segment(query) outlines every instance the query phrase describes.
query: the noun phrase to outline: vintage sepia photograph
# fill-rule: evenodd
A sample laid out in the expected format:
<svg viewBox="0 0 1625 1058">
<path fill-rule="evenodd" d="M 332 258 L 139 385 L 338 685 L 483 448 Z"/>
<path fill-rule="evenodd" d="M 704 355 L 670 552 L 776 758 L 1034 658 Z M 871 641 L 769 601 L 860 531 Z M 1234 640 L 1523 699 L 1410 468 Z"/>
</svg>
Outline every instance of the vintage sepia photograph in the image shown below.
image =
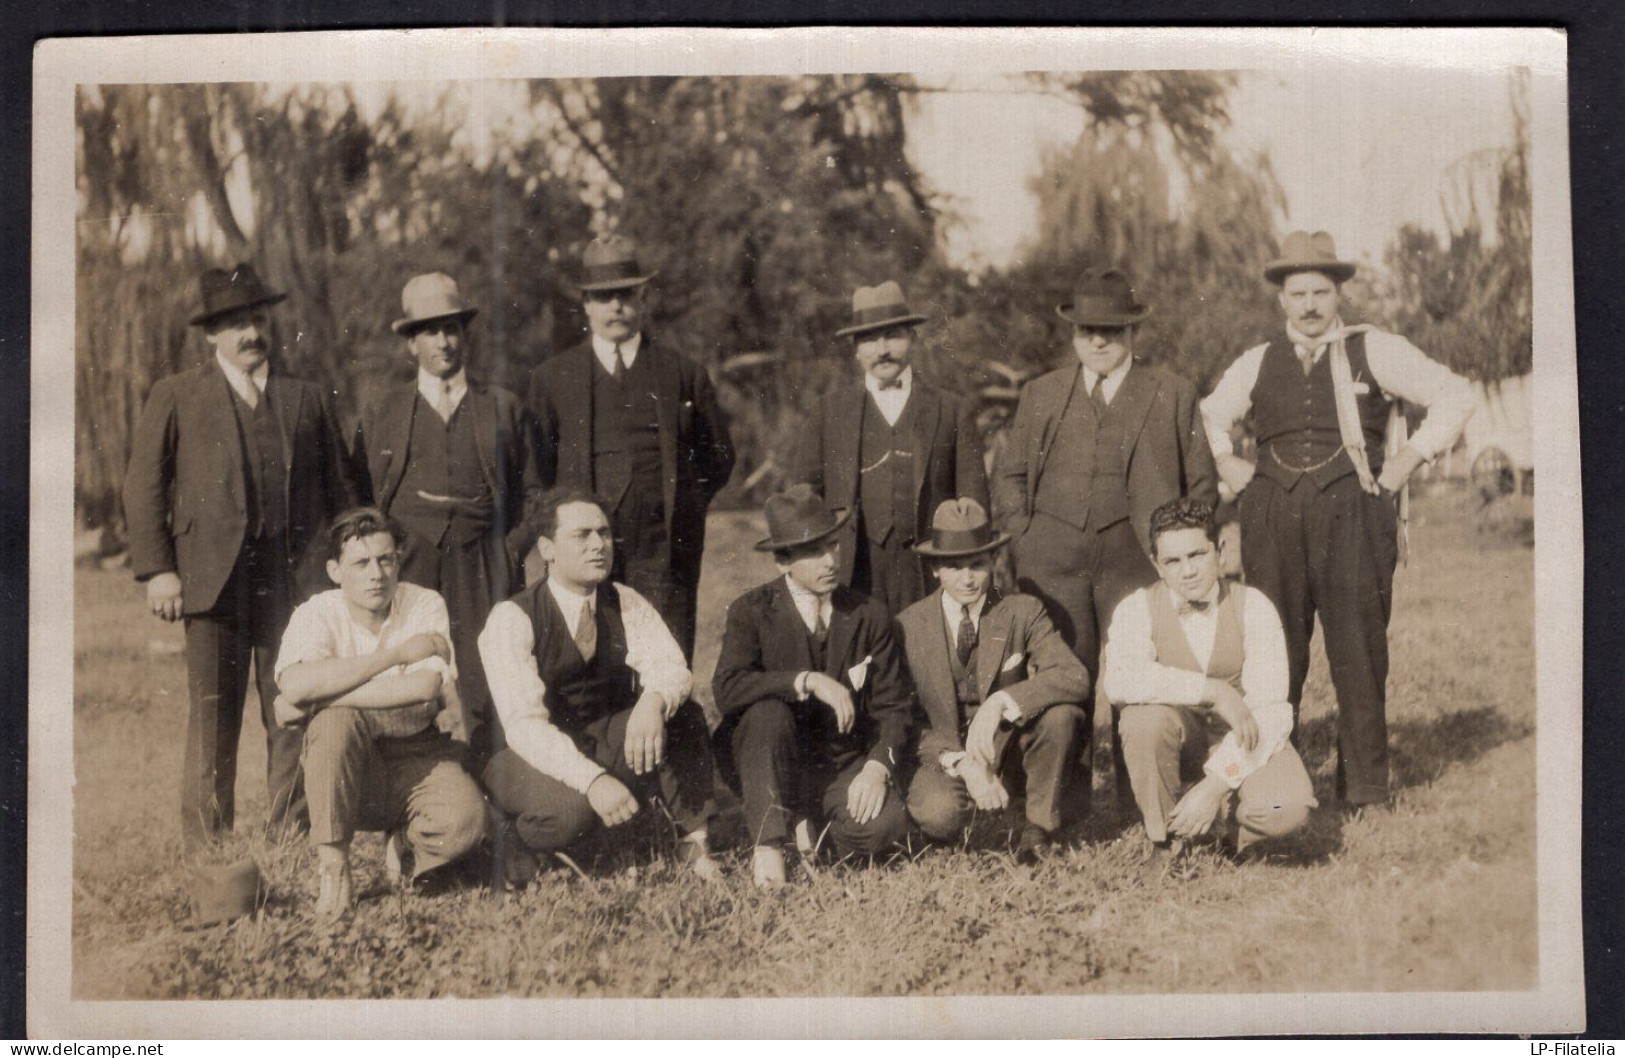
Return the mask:
<svg viewBox="0 0 1625 1058">
<path fill-rule="evenodd" d="M 1584 1022 L 1579 935 L 1579 506 L 1563 36 L 1548 30 L 864 30 L 367 31 L 236 38 L 202 37 L 46 41 L 36 67 L 34 568 L 73 587 L 31 603 L 30 1024 L 55 1035 L 281 1035 L 265 1000 L 298 1000 L 300 1030 L 359 1036 L 1170 1034 L 1578 1030 Z M 437 999 L 436 1012 L 329 1001 Z"/>
</svg>

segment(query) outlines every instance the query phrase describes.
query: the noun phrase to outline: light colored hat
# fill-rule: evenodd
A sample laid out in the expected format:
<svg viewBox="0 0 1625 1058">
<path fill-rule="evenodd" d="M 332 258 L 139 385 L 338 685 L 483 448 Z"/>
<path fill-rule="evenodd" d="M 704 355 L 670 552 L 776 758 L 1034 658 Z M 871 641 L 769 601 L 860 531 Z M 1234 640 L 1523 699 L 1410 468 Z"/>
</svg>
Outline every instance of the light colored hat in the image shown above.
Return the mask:
<svg viewBox="0 0 1625 1058">
<path fill-rule="evenodd" d="M 911 549 L 927 558 L 945 558 L 968 557 L 994 550 L 1008 542 L 1009 535 L 995 533 L 984 508 L 975 500 L 965 496 L 940 503 L 934 514 L 931 529 L 931 538 L 916 545 Z"/>
<path fill-rule="evenodd" d="M 838 330 L 837 336 L 857 335 L 898 325 L 915 325 L 925 321 L 926 317 L 910 312 L 900 285 L 891 279 L 873 287 L 860 287 L 855 291 L 852 301 L 853 310 L 852 325 Z"/>
<path fill-rule="evenodd" d="M 1320 231 L 1310 234 L 1300 230 L 1289 233 L 1283 242 L 1280 256 L 1266 265 L 1263 274 L 1267 281 L 1279 286 L 1289 274 L 1304 271 L 1322 272 L 1338 284 L 1352 277 L 1356 270 L 1356 264 L 1338 259 L 1333 237 L 1328 232 Z"/>
<path fill-rule="evenodd" d="M 583 253 L 583 271 L 581 281 L 575 285 L 580 292 L 606 291 L 632 288 L 646 284 L 659 273 L 653 270 L 645 271 L 640 265 L 635 244 L 629 239 L 618 234 L 611 234 L 596 239 L 588 245 Z"/>
<path fill-rule="evenodd" d="M 401 299 L 404 316 L 391 324 L 391 330 L 404 337 L 424 323 L 436 320 L 454 318 L 466 320 L 473 317 L 478 311 L 461 294 L 455 279 L 445 273 L 435 272 L 415 276 L 404 286 Z"/>
</svg>

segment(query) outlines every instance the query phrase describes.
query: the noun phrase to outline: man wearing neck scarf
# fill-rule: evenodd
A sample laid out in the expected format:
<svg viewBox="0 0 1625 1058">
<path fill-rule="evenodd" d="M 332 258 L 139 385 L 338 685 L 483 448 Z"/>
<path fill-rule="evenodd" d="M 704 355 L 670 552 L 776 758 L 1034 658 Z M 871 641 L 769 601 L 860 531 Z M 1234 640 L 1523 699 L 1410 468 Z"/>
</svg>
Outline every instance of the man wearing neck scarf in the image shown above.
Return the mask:
<svg viewBox="0 0 1625 1058">
<path fill-rule="evenodd" d="M 1398 558 L 1400 493 L 1418 466 L 1452 447 L 1475 406 L 1471 386 L 1403 338 L 1366 325 L 1345 326 L 1338 312 L 1342 283 L 1354 274 L 1355 265 L 1339 260 L 1330 234 L 1294 232 L 1285 239 L 1281 256 L 1264 268 L 1287 318 L 1284 333 L 1240 355 L 1201 406 L 1221 478 L 1239 497 L 1243 568 L 1248 581 L 1272 600 L 1284 624 L 1289 658 L 1289 696 L 1296 713 L 1301 697 L 1315 617 L 1320 616 L 1337 703 L 1337 794 L 1349 807 L 1385 803 L 1389 794 L 1385 700 L 1392 579 Z M 1256 466 L 1233 454 L 1231 430 L 1250 410 L 1258 449 Z M 1396 410 L 1399 399 L 1427 409 L 1427 417 L 1415 434 L 1401 443 L 1404 418 Z"/>
</svg>

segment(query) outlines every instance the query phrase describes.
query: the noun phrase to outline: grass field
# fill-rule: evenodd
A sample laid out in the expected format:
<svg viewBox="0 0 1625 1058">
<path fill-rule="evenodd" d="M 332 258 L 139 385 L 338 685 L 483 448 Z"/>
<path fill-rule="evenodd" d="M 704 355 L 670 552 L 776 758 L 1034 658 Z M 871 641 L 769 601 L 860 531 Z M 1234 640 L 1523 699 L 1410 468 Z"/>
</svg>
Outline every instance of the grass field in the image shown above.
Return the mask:
<svg viewBox="0 0 1625 1058">
<path fill-rule="evenodd" d="M 1104 752 L 1097 757 L 1096 815 L 1062 854 L 1037 867 L 1018 866 L 1006 849 L 1015 817 L 980 821 L 967 848 L 922 848 L 871 870 L 829 864 L 771 895 L 752 890 L 746 850 L 724 849 L 728 885 L 707 887 L 643 848 L 589 859 L 585 877 L 560 869 L 514 899 L 493 902 L 476 886 L 433 896 L 396 894 L 383 884 L 379 838 L 357 841 L 358 913 L 334 930 L 314 922 L 313 857 L 301 843 L 272 847 L 248 834 L 264 813 L 264 740 L 253 701 L 243 731 L 238 836 L 223 855 L 254 855 L 273 890 L 265 912 L 226 928 L 190 929 L 175 807 L 186 702 L 180 631 L 146 616 L 127 571 L 80 570 L 76 584 L 73 983 L 77 998 L 246 998 L 488 996 L 767 996 L 1526 989 L 1536 984 L 1533 551 L 1474 529 L 1463 497 L 1443 494 L 1416 504 L 1411 565 L 1397 574 L 1389 710 L 1396 797 L 1391 808 L 1350 817 L 1322 808 L 1295 850 L 1241 865 L 1199 850 L 1164 876 L 1141 868 L 1142 839 L 1114 821 Z M 706 700 L 725 603 L 773 573 L 748 544 L 760 534 L 754 515 L 714 516 L 705 573 L 696 682 Z M 1330 688 L 1318 647 L 1303 708 L 1303 750 L 1323 803 L 1330 804 Z"/>
</svg>

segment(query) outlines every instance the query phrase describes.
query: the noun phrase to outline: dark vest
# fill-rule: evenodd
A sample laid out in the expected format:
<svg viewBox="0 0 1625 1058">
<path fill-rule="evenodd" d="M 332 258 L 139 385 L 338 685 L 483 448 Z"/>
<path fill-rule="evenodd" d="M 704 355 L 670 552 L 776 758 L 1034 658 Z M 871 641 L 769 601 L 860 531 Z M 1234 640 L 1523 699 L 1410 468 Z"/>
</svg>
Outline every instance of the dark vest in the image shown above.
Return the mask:
<svg viewBox="0 0 1625 1058">
<path fill-rule="evenodd" d="M 246 472 L 247 495 L 245 499 L 249 539 L 280 538 L 287 530 L 288 475 L 281 424 L 272 406 L 269 392 L 262 393 L 257 405 L 251 409 L 231 387 L 232 401 L 238 424 Z"/>
<path fill-rule="evenodd" d="M 1118 391 L 1102 417 L 1088 397 L 1085 379 L 1080 370 L 1075 391 L 1057 425 L 1046 465 L 1034 496 L 1033 508 L 1081 529 L 1102 530 L 1130 518 L 1126 479 L 1128 438 Z"/>
<path fill-rule="evenodd" d="M 482 537 L 493 525 L 494 509 L 493 498 L 479 458 L 473 415 L 468 405 L 473 396 L 470 391 L 458 405 L 449 422 L 442 421 L 438 413 L 419 394 L 415 399 L 406 466 L 389 512 L 416 535 L 438 546 L 443 541 L 461 542 Z M 439 496 L 452 496 L 463 502 L 455 504 L 431 502 L 420 497 L 419 491 Z"/>
<path fill-rule="evenodd" d="M 895 425 L 889 425 L 870 395 L 865 391 L 859 452 L 860 470 L 859 506 L 866 535 L 873 542 L 883 544 L 895 528 L 899 534 L 898 544 L 907 545 L 913 541 L 915 529 L 913 453 L 911 435 L 915 401 L 911 395 Z"/>
<path fill-rule="evenodd" d="M 1158 664 L 1193 672 L 1229 682 L 1239 690 L 1245 655 L 1243 588 L 1221 581 L 1220 596 L 1216 604 L 1218 609 L 1213 652 L 1205 669 L 1199 665 L 1179 622 L 1176 599 L 1165 583 L 1160 581 L 1147 590 L 1152 639 Z"/>
<path fill-rule="evenodd" d="M 597 643 L 593 660 L 584 662 L 555 599 L 543 579 L 511 599 L 528 615 L 534 634 L 533 654 L 539 675 L 546 687 L 544 703 L 553 724 L 571 734 L 591 723 L 635 705 L 640 692 L 635 671 L 626 664 L 627 641 L 617 593 L 608 581 L 599 586 L 594 603 Z"/>
<path fill-rule="evenodd" d="M 617 382 L 604 370 L 594 354 L 591 389 L 592 411 L 592 446 L 595 489 L 614 505 L 618 505 L 636 478 L 641 489 L 657 497 L 662 494 L 662 473 L 657 406 L 654 394 L 654 371 L 646 341 L 636 359 Z"/>
<path fill-rule="evenodd" d="M 1291 342 L 1283 336 L 1272 340 L 1266 348 L 1251 396 L 1253 420 L 1259 450 L 1258 470 L 1288 490 L 1306 475 L 1320 490 L 1356 470 L 1351 458 L 1343 449 L 1337 416 L 1330 350 L 1323 351 L 1307 376 Z M 1353 381 L 1367 385 L 1368 392 L 1356 396 L 1368 460 L 1373 474 L 1381 472 L 1384 435 L 1392 401 L 1378 387 L 1369 368 L 1365 348 L 1365 334 L 1350 335 L 1345 344 Z"/>
</svg>

